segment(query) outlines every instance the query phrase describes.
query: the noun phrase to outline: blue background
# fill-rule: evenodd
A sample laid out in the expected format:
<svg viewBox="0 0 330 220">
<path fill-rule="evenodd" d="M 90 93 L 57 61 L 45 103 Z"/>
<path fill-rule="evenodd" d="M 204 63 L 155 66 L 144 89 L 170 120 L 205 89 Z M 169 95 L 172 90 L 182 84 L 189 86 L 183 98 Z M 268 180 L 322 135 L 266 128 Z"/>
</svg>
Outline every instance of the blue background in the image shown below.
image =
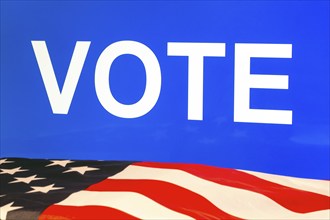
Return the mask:
<svg viewBox="0 0 330 220">
<path fill-rule="evenodd" d="M 138 2 L 74 1 L 65 2 L 49 1 L 1 1 L 1 157 L 59 158 L 163 161 L 199 163 L 310 178 L 330 179 L 329 165 L 329 1 L 221 1 Z M 102 107 L 97 98 L 94 85 L 94 73 L 97 60 L 102 51 L 110 44 L 122 40 L 134 40 L 147 45 L 158 58 L 162 73 L 162 85 L 160 97 L 154 108 L 145 116 L 134 119 L 124 119 L 113 116 Z M 251 59 L 251 73 L 289 74 L 289 90 L 251 89 L 251 108 L 288 109 L 293 111 L 293 125 L 233 123 L 234 77 L 234 43 L 285 43 L 293 45 L 292 59 Z M 76 41 L 92 41 L 71 105 L 68 115 L 53 115 L 32 47 L 31 40 L 42 40 L 46 41 L 59 85 L 62 87 Z M 213 42 L 226 43 L 226 57 L 204 58 L 204 121 L 187 121 L 188 57 L 167 57 L 167 42 Z M 137 102 L 144 92 L 145 82 L 144 66 L 138 58 L 131 55 L 123 55 L 115 60 L 111 69 L 110 84 L 113 93 L 118 101 L 128 104 Z"/>
</svg>

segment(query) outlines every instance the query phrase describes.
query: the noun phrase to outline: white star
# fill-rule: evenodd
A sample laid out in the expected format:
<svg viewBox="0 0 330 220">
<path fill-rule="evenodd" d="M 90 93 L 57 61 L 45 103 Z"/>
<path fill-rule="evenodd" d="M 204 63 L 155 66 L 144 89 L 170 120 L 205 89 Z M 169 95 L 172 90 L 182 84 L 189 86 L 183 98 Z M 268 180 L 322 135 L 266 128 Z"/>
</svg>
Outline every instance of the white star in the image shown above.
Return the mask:
<svg viewBox="0 0 330 220">
<path fill-rule="evenodd" d="M 4 197 L 6 195 L 0 195 L 0 197 Z"/>
<path fill-rule="evenodd" d="M 11 203 L 10 203 L 1 207 L 0 208 L 0 218 L 1 220 L 5 220 L 7 216 L 7 213 L 14 210 L 23 208 L 24 207 L 15 206 L 17 207 L 13 206 L 12 206 L 14 202 L 13 202 Z"/>
<path fill-rule="evenodd" d="M 27 184 L 28 184 L 33 181 L 37 180 L 46 179 L 44 178 L 39 178 L 35 177 L 38 175 L 32 175 L 34 176 L 24 177 L 15 177 L 16 180 L 15 180 L 9 183 L 16 183 L 23 182 Z"/>
<path fill-rule="evenodd" d="M 63 187 L 54 187 L 55 184 L 50 184 L 52 185 L 44 186 L 32 186 L 30 187 L 34 189 L 28 192 L 25 193 L 34 193 L 36 192 L 47 193 L 52 190 L 57 190 L 65 188 Z"/>
<path fill-rule="evenodd" d="M 52 163 L 47 165 L 46 167 L 60 165 L 58 166 L 67 167 L 65 166 L 69 163 L 71 163 L 75 161 L 67 160 L 52 160 L 51 159 Z"/>
<path fill-rule="evenodd" d="M 23 172 L 28 170 L 22 169 L 20 168 L 22 167 L 16 167 L 18 168 L 8 169 L 1 169 L 0 175 L 1 174 L 8 174 L 12 175 L 18 172 Z"/>
<path fill-rule="evenodd" d="M 14 161 L 9 161 L 6 159 L 1 159 L 0 162 L 0 166 L 1 164 L 10 163 L 14 163 Z"/>
<path fill-rule="evenodd" d="M 79 167 L 74 167 L 68 168 L 71 170 L 67 170 L 62 173 L 74 172 L 78 172 L 83 175 L 84 175 L 84 173 L 88 171 L 99 170 L 99 168 L 95 168 L 86 166 L 83 166 Z"/>
</svg>

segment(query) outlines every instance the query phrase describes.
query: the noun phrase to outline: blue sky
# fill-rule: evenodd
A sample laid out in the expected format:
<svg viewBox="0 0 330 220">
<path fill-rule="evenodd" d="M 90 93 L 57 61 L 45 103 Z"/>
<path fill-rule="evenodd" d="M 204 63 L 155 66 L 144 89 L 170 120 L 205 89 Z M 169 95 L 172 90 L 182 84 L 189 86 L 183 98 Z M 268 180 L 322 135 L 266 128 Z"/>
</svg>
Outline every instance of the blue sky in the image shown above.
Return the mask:
<svg viewBox="0 0 330 220">
<path fill-rule="evenodd" d="M 259 1 L 225 1 L 135 2 L 77 1 L 63 2 L 47 1 L 39 2 L 1 1 L 1 157 L 63 158 L 125 160 L 169 161 L 210 164 L 220 166 L 313 178 L 329 179 L 329 18 L 329 1 L 291 1 L 287 2 Z M 158 58 L 162 75 L 162 85 L 158 102 L 148 114 L 136 119 L 123 119 L 109 114 L 101 105 L 96 95 L 94 81 L 96 63 L 101 53 L 109 45 L 120 40 L 131 40 L 141 42 L 150 48 Z M 270 109 L 287 109 L 293 111 L 293 125 L 283 125 L 248 123 L 237 123 L 233 121 L 235 43 L 257 43 L 292 44 L 292 59 L 251 58 L 251 72 L 289 75 L 289 90 L 251 89 L 251 108 Z M 53 115 L 31 43 L 32 39 L 46 41 L 58 82 L 61 89 L 64 81 L 76 41 L 92 41 L 90 46 L 68 115 Z M 203 121 L 192 121 L 187 119 L 188 58 L 167 56 L 167 42 L 193 42 L 226 43 L 226 57 L 204 57 L 204 110 Z M 137 102 L 144 92 L 146 78 L 143 63 L 134 55 L 124 55 L 117 58 L 112 65 L 109 83 L 115 98 L 122 103 L 129 104 Z"/>
</svg>

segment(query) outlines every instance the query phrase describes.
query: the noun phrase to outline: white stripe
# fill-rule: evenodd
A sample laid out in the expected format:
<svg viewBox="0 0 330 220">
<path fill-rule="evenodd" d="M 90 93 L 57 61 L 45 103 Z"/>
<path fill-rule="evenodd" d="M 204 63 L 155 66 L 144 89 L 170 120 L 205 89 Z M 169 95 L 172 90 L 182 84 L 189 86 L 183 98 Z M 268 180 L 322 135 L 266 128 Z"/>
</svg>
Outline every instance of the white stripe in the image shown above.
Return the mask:
<svg viewBox="0 0 330 220">
<path fill-rule="evenodd" d="M 252 171 L 240 170 L 241 171 L 255 176 L 265 180 L 289 187 L 320 194 L 328 196 L 330 196 L 330 181 L 322 180 L 306 179 L 302 178 L 290 177 L 271 174 L 256 172 Z"/>
<path fill-rule="evenodd" d="M 80 191 L 70 195 L 69 197 L 57 204 L 59 205 L 68 206 L 86 206 L 90 205 L 97 206 L 109 207 L 117 209 L 136 217 L 142 219 L 194 219 L 188 216 L 174 211 L 169 209 L 150 199 L 138 193 L 132 192 L 104 192 L 84 191 Z"/>
<path fill-rule="evenodd" d="M 222 185 L 203 179 L 183 171 L 174 169 L 154 168 L 130 165 L 123 171 L 109 178 L 110 179 L 147 179 L 163 181 L 178 185 L 194 192 L 206 198 L 220 209 L 229 214 L 245 219 L 323 219 L 329 219 L 330 210 L 325 210 L 304 214 L 293 212 L 281 206 L 269 198 L 261 194 L 246 190 Z"/>
</svg>

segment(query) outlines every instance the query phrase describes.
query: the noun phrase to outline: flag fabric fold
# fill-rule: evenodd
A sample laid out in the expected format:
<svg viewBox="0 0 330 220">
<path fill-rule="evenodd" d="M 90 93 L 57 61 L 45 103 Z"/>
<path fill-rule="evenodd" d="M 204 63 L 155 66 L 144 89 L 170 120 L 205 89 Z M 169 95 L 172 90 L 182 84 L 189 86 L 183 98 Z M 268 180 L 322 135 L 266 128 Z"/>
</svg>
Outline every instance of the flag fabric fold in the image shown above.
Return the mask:
<svg viewBox="0 0 330 220">
<path fill-rule="evenodd" d="M 69 219 L 287 219 L 330 219 L 330 181 L 298 178 L 257 172 L 224 168 L 195 164 L 173 163 L 82 160 L 57 160 L 14 158 L 2 158 L 0 162 L 0 219 L 42 220 Z"/>
</svg>

